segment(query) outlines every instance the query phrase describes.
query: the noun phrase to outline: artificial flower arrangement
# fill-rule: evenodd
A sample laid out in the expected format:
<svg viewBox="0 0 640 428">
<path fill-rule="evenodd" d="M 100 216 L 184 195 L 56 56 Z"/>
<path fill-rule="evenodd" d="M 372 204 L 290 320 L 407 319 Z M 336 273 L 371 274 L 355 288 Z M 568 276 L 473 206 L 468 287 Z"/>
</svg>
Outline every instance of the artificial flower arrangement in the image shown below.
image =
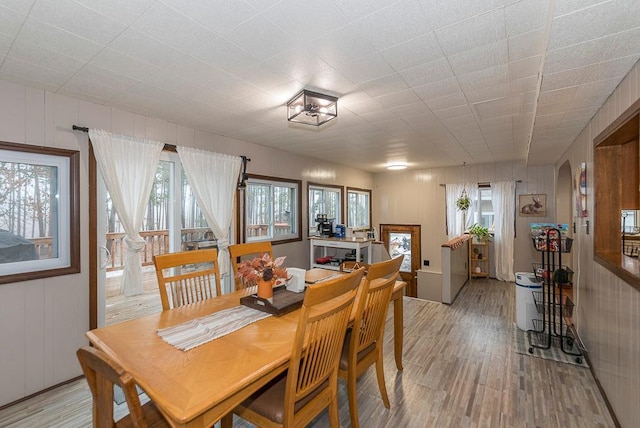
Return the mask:
<svg viewBox="0 0 640 428">
<path fill-rule="evenodd" d="M 286 268 L 282 267 L 286 256 L 277 257 L 274 261 L 267 252 L 261 256 L 253 258 L 254 259 L 244 261 L 238 264 L 237 278 L 242 278 L 245 284 L 257 284 L 260 279 L 268 282 L 274 280 L 287 278 L 287 272 Z"/>
</svg>

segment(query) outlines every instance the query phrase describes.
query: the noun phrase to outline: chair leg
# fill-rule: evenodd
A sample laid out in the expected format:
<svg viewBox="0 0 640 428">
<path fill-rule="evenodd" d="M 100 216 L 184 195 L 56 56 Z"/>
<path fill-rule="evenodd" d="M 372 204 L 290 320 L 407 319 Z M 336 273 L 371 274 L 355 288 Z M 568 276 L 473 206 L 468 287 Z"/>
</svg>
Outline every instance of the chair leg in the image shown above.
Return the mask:
<svg viewBox="0 0 640 428">
<path fill-rule="evenodd" d="M 338 400 L 336 395 L 331 401 L 329 404 L 329 408 L 328 409 L 329 413 L 330 427 L 333 428 L 340 428 L 339 415 Z"/>
<path fill-rule="evenodd" d="M 386 389 L 384 374 L 383 361 L 383 357 L 380 352 L 377 359 L 376 364 L 376 369 L 378 384 L 381 396 L 385 407 L 388 409 L 390 408 L 390 404 Z"/>
<path fill-rule="evenodd" d="M 221 419 L 221 427 L 224 428 L 231 428 L 233 425 L 233 413 L 231 412 L 227 414 Z"/>
<path fill-rule="evenodd" d="M 356 381 L 356 374 L 355 367 L 352 371 L 350 365 L 347 376 L 347 385 L 348 395 L 349 409 L 352 428 L 359 428 L 359 421 L 357 404 Z"/>
</svg>

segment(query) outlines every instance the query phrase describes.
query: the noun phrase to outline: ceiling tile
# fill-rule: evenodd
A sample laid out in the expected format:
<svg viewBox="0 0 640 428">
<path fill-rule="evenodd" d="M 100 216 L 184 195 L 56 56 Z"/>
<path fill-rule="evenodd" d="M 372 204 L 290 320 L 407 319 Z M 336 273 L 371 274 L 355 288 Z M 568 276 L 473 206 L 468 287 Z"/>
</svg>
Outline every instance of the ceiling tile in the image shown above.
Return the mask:
<svg viewBox="0 0 640 428">
<path fill-rule="evenodd" d="M 397 0 L 370 0 L 363 2 L 360 0 L 342 0 L 335 2 L 337 7 L 341 10 L 346 17 L 352 20 L 356 20 L 385 8 L 391 4 L 397 2 Z M 257 2 L 261 0 L 253 0 Z"/>
<path fill-rule="evenodd" d="M 316 38 L 344 26 L 349 22 L 342 12 L 332 2 L 302 2 L 295 0 L 283 0 L 272 7 L 264 11 L 264 14 L 284 31 L 292 37 L 300 37 L 300 36 Z"/>
<path fill-rule="evenodd" d="M 360 90 L 366 91 L 369 95 L 376 97 L 399 91 L 405 90 L 409 88 L 400 74 L 395 73 L 389 75 L 361 83 L 359 86 Z"/>
<path fill-rule="evenodd" d="M 189 53 L 203 46 L 214 38 L 214 34 L 207 29 L 162 3 L 157 2 L 132 24 L 131 28 L 151 38 L 162 42 L 183 53 Z"/>
<path fill-rule="evenodd" d="M 31 16 L 92 41 L 101 44 L 107 44 L 125 29 L 125 25 L 117 22 L 79 4 L 71 0 L 38 0 L 31 10 Z"/>
<path fill-rule="evenodd" d="M 425 104 L 433 111 L 435 112 L 439 110 L 442 110 L 467 104 L 467 100 L 462 92 L 457 92 L 443 97 L 433 98 L 429 98 L 424 100 Z"/>
<path fill-rule="evenodd" d="M 119 93 L 140 82 L 130 78 L 93 65 L 87 64 L 73 76 L 71 80 L 80 79 L 86 82 L 93 83 L 109 88 Z"/>
<path fill-rule="evenodd" d="M 506 116 L 510 116 L 522 112 L 523 102 L 522 96 L 517 95 L 474 104 L 474 108 L 481 120 Z"/>
<path fill-rule="evenodd" d="M 454 75 L 448 60 L 444 58 L 435 61 L 417 66 L 400 72 L 401 75 L 410 87 L 416 87 L 440 81 L 454 77 Z"/>
<path fill-rule="evenodd" d="M 153 65 L 144 62 L 123 54 L 111 49 L 105 49 L 92 60 L 91 63 L 96 66 L 135 80 L 144 80 L 159 70 L 159 68 Z"/>
<path fill-rule="evenodd" d="M 133 1 L 129 0 L 110 0 L 106 1 L 102 0 L 74 0 L 75 2 L 95 11 L 100 14 L 114 20 L 115 21 L 128 26 L 146 11 L 157 0 L 137 0 Z"/>
<path fill-rule="evenodd" d="M 38 65 L 26 63 L 17 59 L 6 57 L 0 71 L 0 79 L 4 79 L 19 82 L 32 82 L 35 86 L 49 90 L 54 91 L 66 81 L 67 77 L 65 74 L 52 70 L 47 69 Z"/>
<path fill-rule="evenodd" d="M 458 77 L 458 82 L 463 90 L 468 90 L 481 87 L 496 86 L 501 84 L 508 83 L 508 68 L 505 64 L 500 66 L 494 67 L 481 70 L 476 72 L 463 75 Z"/>
<path fill-rule="evenodd" d="M 301 38 L 292 38 L 276 25 L 264 16 L 258 15 L 244 22 L 227 33 L 224 38 L 232 41 L 260 60 L 264 60 L 277 54 L 296 47 L 301 44 Z"/>
<path fill-rule="evenodd" d="M 506 38 L 499 41 L 485 45 L 479 47 L 459 54 L 449 56 L 448 58 L 455 75 L 461 75 L 466 74 L 483 69 L 498 66 L 507 62 L 508 54 L 508 48 Z"/>
<path fill-rule="evenodd" d="M 535 76 L 537 77 L 540 72 L 541 74 L 541 65 L 542 55 L 531 57 L 516 61 L 511 62 L 508 64 L 509 70 L 509 79 L 514 80 Z"/>
<path fill-rule="evenodd" d="M 475 89 L 465 91 L 465 95 L 467 99 L 470 103 L 476 103 L 504 97 L 508 96 L 510 92 L 510 88 L 509 84 L 500 84 L 500 85 L 485 87 L 479 87 Z"/>
<path fill-rule="evenodd" d="M 545 73 L 556 73 L 562 71 L 583 67 L 593 63 L 602 62 L 608 45 L 607 41 L 603 39 L 597 39 L 577 45 L 571 46 L 548 52 L 545 62 Z"/>
<path fill-rule="evenodd" d="M 547 32 L 544 30 L 536 30 L 508 38 L 509 50 L 509 61 L 515 61 L 543 54 L 545 52 L 547 39 Z"/>
<path fill-rule="evenodd" d="M 391 63 L 396 71 L 400 71 L 442 58 L 444 55 L 435 36 L 435 32 L 429 32 L 425 34 L 383 50 L 379 52 L 387 62 Z"/>
<path fill-rule="evenodd" d="M 20 29 L 22 24 L 27 16 L 16 12 L 14 10 L 8 9 L 0 5 L 0 34 L 9 37 L 15 37 Z"/>
<path fill-rule="evenodd" d="M 20 14 L 26 15 L 31 8 L 35 0 L 3 0 L 2 7 L 8 8 Z"/>
<path fill-rule="evenodd" d="M 85 62 L 48 49 L 43 44 L 33 44 L 20 37 L 13 45 L 8 56 L 30 64 L 39 65 L 51 70 L 57 71 L 66 76 L 71 76 L 84 66 Z"/>
<path fill-rule="evenodd" d="M 355 60 L 336 67 L 336 69 L 348 79 L 355 83 L 360 83 L 394 73 L 394 71 L 384 59 L 379 54 L 375 53 L 374 54 L 361 58 Z"/>
<path fill-rule="evenodd" d="M 79 59 L 86 61 L 90 60 L 104 48 L 104 45 L 99 44 L 31 17 L 26 20 L 20 32 L 20 39 L 26 42 L 45 46 L 50 50 L 57 52 Z"/>
<path fill-rule="evenodd" d="M 13 41 L 13 38 L 0 34 L 0 64 L 2 64 L 2 60 L 6 54 L 9 50 Z"/>
<path fill-rule="evenodd" d="M 301 80 L 312 72 L 313 74 L 320 73 L 330 68 L 328 64 L 320 58 L 307 51 L 300 51 L 293 49 L 273 56 L 263 62 L 268 68 L 277 72 L 288 75 L 289 77 Z"/>
<path fill-rule="evenodd" d="M 361 34 L 374 45 L 377 49 L 381 50 L 410 40 L 426 33 L 430 30 L 430 26 L 426 20 L 422 11 L 416 0 L 402 0 L 383 9 L 354 22 L 354 24 Z M 392 21 L 395 25 L 388 25 Z"/>
<path fill-rule="evenodd" d="M 129 28 L 116 38 L 109 46 L 112 49 L 121 53 L 161 68 L 165 67 L 177 61 L 185 55 L 185 54 L 161 42 L 159 42 L 144 35 L 135 30 Z"/>
<path fill-rule="evenodd" d="M 435 30 L 482 14 L 498 7 L 502 6 L 502 1 L 489 0 L 477 1 L 448 1 L 445 8 L 441 0 L 421 0 L 419 1 L 427 18 Z"/>
<path fill-rule="evenodd" d="M 557 17 L 553 20 L 549 45 L 549 50 L 554 50 L 569 46 L 578 44 L 635 28 L 640 26 L 638 18 L 640 14 L 640 1 L 610 1 L 601 3 L 595 6 Z M 607 15 L 607 19 L 601 18 Z"/>
<path fill-rule="evenodd" d="M 452 55 L 479 47 L 505 38 L 505 23 L 504 12 L 501 8 L 468 19 L 447 27 L 436 30 L 436 34 L 439 40 L 443 50 L 448 55 Z"/>
<path fill-rule="evenodd" d="M 422 100 L 426 101 L 432 98 L 436 98 L 449 95 L 460 92 L 460 87 L 458 83 L 458 79 L 453 78 L 448 79 L 425 85 L 413 88 L 415 92 Z"/>
<path fill-rule="evenodd" d="M 375 98 L 380 102 L 384 108 L 390 109 L 396 107 L 404 105 L 411 104 L 421 101 L 420 100 L 413 90 L 403 90 L 405 91 L 400 91 L 381 96 Z"/>
<path fill-rule="evenodd" d="M 257 10 L 242 0 L 210 0 L 204 1 L 182 0 L 160 0 L 164 3 L 180 13 L 216 34 L 224 34 L 243 22 L 258 14 Z"/>
<path fill-rule="evenodd" d="M 507 38 L 532 31 L 546 28 L 548 19 L 548 14 L 550 2 L 546 2 L 538 0 L 521 0 L 509 5 L 505 7 L 506 30 Z"/>
</svg>

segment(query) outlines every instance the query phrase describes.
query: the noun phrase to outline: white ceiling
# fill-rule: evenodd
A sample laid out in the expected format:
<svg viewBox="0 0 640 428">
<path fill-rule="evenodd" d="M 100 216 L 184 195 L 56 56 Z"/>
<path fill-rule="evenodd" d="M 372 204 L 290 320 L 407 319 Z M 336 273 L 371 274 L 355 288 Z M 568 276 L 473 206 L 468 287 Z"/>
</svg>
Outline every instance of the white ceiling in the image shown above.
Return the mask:
<svg viewBox="0 0 640 428">
<path fill-rule="evenodd" d="M 375 172 L 392 162 L 405 161 L 413 168 L 521 160 L 534 164 L 548 164 L 557 160 L 640 57 L 640 0 L 399 0 L 23 0 L 2 0 L 0 7 L 0 78 L 99 103 L 164 119 L 235 138 Z M 287 123 L 285 102 L 304 87 L 339 96 L 338 119 L 318 128 Z"/>
</svg>

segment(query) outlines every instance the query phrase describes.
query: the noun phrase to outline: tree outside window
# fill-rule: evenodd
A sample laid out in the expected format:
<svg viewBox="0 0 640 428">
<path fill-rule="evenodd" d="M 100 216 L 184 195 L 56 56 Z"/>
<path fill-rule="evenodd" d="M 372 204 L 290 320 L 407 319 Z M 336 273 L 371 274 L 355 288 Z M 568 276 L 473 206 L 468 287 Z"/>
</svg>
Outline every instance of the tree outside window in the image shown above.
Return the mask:
<svg viewBox="0 0 640 428">
<path fill-rule="evenodd" d="M 300 239 L 299 224 L 299 204 L 300 182 L 265 178 L 258 178 L 250 176 L 245 191 L 244 218 L 246 242 L 267 240 L 272 241 L 282 241 L 296 239 Z"/>
<path fill-rule="evenodd" d="M 347 193 L 348 227 L 355 229 L 371 229 L 371 190 L 363 189 L 347 188 Z"/>
<path fill-rule="evenodd" d="M 319 214 L 326 214 L 327 219 L 334 219 L 336 224 L 342 224 L 342 194 L 343 190 L 342 186 L 332 186 L 310 183 L 308 185 L 308 199 L 309 207 L 308 211 L 309 229 L 309 235 L 317 234 L 317 226 L 316 219 Z"/>
</svg>

